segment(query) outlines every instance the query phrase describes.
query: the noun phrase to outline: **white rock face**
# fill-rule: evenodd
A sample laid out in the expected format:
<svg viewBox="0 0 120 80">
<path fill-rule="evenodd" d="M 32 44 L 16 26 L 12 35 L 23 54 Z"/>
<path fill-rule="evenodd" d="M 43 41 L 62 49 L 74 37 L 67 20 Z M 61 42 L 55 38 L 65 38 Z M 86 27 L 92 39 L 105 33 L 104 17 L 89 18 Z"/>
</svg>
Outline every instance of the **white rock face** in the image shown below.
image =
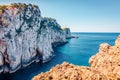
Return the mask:
<svg viewBox="0 0 120 80">
<path fill-rule="evenodd" d="M 41 60 L 44 62 L 46 62 L 52 55 L 53 50 L 52 48 L 52 44 L 57 42 L 61 43 L 65 43 L 66 41 L 66 37 L 60 25 L 54 19 L 50 18 L 42 18 L 41 13 L 38 7 L 30 4 L 29 5 L 23 4 L 16 4 L 14 7 L 10 5 L 5 9 L 3 11 L 0 15 L 0 72 L 10 72 L 10 73 L 14 72 L 20 68 L 28 65 L 32 62 Z M 22 5 L 22 9 L 21 7 L 20 5 Z"/>
</svg>

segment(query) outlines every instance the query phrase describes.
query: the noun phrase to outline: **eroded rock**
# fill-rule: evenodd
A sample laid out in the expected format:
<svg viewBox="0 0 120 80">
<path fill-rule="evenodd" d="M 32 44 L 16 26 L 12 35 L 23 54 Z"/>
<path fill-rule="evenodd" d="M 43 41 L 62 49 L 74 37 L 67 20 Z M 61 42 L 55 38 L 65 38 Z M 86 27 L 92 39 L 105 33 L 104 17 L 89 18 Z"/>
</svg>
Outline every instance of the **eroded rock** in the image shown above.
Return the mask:
<svg viewBox="0 0 120 80">
<path fill-rule="evenodd" d="M 119 48 L 120 40 L 120 36 L 119 36 L 115 43 L 115 46 L 111 46 L 108 44 L 107 43 L 103 44 L 100 45 L 99 52 L 95 55 L 90 58 L 89 63 L 90 63 L 90 67 L 82 66 L 78 66 L 71 64 L 65 62 L 50 69 L 50 71 L 43 73 L 40 74 L 34 77 L 32 80 L 120 80 L 120 46 Z"/>
<path fill-rule="evenodd" d="M 61 44 L 66 42 L 66 37 L 63 31 L 60 26 L 55 19 L 49 18 L 45 18 L 41 16 L 41 13 L 39 7 L 35 5 L 29 4 L 18 3 L 14 3 L 10 5 L 0 5 L 0 70 L 1 70 L 0 72 L 10 72 L 10 73 L 14 72 L 19 69 L 26 66 L 35 61 L 37 62 L 41 60 L 43 62 L 45 62 L 49 60 L 52 56 L 53 51 L 52 46 L 53 43 L 61 43 Z M 1 67 L 2 65 L 2 69 Z"/>
</svg>

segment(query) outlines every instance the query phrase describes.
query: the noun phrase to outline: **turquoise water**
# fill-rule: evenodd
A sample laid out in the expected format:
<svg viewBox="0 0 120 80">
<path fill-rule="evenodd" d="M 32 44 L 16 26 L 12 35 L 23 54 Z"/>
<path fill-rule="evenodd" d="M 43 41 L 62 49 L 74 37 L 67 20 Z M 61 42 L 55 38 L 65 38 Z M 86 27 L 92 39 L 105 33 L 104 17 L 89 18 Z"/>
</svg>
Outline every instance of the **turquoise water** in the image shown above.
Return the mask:
<svg viewBox="0 0 120 80">
<path fill-rule="evenodd" d="M 88 62 L 90 57 L 93 55 L 94 55 L 98 52 L 99 46 L 102 43 L 109 43 L 110 45 L 114 45 L 114 42 L 119 34 L 120 33 L 71 33 L 74 35 L 80 37 L 78 38 L 68 39 L 68 43 L 62 46 L 60 46 L 56 48 L 54 48 L 55 54 L 54 52 L 55 57 L 49 62 L 43 64 L 41 63 L 34 63 L 27 67 L 16 72 L 12 74 L 0 75 L 0 80 L 31 80 L 32 77 L 40 73 L 40 72 L 44 72 L 49 70 L 49 69 L 57 64 L 60 64 L 65 61 L 78 65 L 89 66 Z"/>
</svg>

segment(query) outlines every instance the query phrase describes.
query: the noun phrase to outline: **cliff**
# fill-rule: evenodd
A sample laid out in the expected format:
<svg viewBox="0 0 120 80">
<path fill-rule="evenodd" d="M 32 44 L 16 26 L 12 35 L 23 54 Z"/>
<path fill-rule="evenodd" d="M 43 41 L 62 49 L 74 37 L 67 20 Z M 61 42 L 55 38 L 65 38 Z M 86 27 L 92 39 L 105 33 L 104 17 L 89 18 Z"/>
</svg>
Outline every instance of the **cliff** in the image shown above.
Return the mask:
<svg viewBox="0 0 120 80">
<path fill-rule="evenodd" d="M 52 56 L 53 51 L 52 46 L 52 44 L 57 43 L 61 44 L 66 43 L 66 37 L 63 31 L 60 26 L 55 19 L 45 17 L 44 19 L 41 15 L 41 13 L 39 7 L 35 5 L 29 4 L 25 4 L 17 3 L 19 4 L 14 3 L 10 5 L 1 5 L 0 8 L 0 73 L 3 72 L 7 72 L 11 73 L 14 72 L 19 69 L 26 66 L 35 61 L 36 62 L 40 61 L 45 62 L 49 60 Z"/>
<path fill-rule="evenodd" d="M 77 38 L 78 38 L 80 37 L 71 35 L 71 33 L 70 28 L 67 28 L 66 27 L 62 28 L 62 29 L 66 37 L 66 39 Z"/>
<path fill-rule="evenodd" d="M 63 30 L 65 34 L 66 38 L 71 38 L 72 36 L 71 37 L 71 32 L 69 28 L 63 28 Z"/>
<path fill-rule="evenodd" d="M 116 41 L 115 40 L 115 45 L 113 46 L 111 46 L 108 44 L 107 43 L 103 44 L 100 45 L 99 52 L 95 55 L 91 57 L 89 61 L 90 65 L 90 67 L 82 66 L 78 66 L 71 64 L 65 62 L 50 69 L 50 71 L 43 73 L 40 74 L 34 77 L 33 80 L 120 80 L 120 55 L 119 57 L 120 53 L 120 35 Z"/>
</svg>

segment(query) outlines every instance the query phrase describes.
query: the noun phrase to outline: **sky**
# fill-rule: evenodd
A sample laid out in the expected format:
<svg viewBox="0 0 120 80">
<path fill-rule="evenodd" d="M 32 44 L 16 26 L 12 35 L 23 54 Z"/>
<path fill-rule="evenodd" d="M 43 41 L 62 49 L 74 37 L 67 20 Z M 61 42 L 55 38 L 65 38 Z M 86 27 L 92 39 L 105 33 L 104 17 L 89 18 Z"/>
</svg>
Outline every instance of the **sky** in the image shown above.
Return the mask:
<svg viewBox="0 0 120 80">
<path fill-rule="evenodd" d="M 57 21 L 61 26 L 62 27 L 68 27 L 70 28 L 72 32 L 120 32 L 120 0 L 0 0 L 0 4 L 8 4 L 16 2 L 27 3 L 35 4 L 38 5 L 41 11 L 41 15 L 44 17 L 51 17 L 56 19 Z"/>
</svg>

